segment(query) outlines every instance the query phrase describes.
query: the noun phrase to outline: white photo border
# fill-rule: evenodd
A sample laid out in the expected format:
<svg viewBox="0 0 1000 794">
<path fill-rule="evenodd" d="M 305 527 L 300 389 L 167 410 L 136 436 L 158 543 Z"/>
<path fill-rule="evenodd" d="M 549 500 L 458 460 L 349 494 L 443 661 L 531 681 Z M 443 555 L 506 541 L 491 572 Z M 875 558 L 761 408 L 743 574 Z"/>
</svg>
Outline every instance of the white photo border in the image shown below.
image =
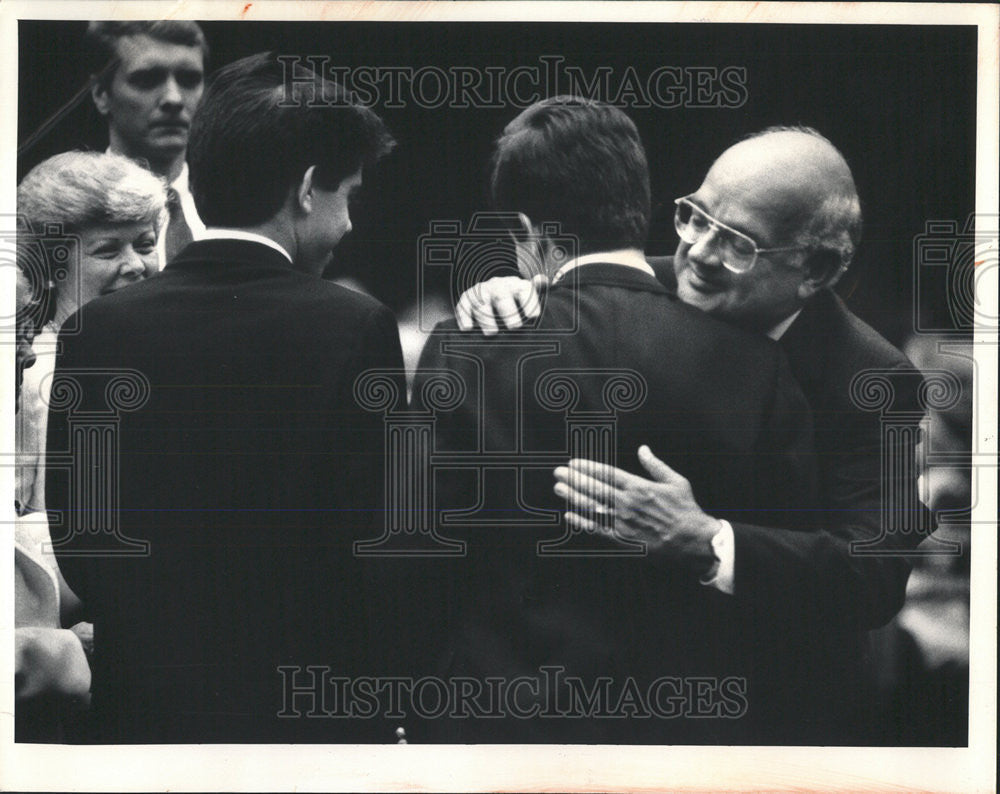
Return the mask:
<svg viewBox="0 0 1000 794">
<path fill-rule="evenodd" d="M 688 790 L 995 791 L 996 713 L 997 477 L 984 477 L 973 521 L 991 523 L 995 531 L 977 534 L 971 572 L 970 723 L 969 748 L 650 747 L 640 746 L 275 746 L 54 746 L 13 744 L 12 519 L 13 469 L 2 467 L 3 547 L 0 562 L 0 790 L 126 791 L 251 790 L 441 790 L 545 790 L 580 791 Z M 13 211 L 16 174 L 18 19 L 61 20 L 183 18 L 200 20 L 377 21 L 458 21 L 727 22 L 731 23 L 969 25 L 978 27 L 976 213 L 998 213 L 998 135 L 1000 6 L 989 4 L 826 3 L 490 2 L 287 2 L 283 0 L 126 3 L 4 0 L 0 7 L 0 58 L 3 62 L 1 212 Z M 996 330 L 976 337 L 978 411 L 973 424 L 978 449 L 990 451 L 995 466 L 997 446 L 997 338 Z M 0 374 L 0 398 L 4 406 L 14 405 L 13 346 L 6 346 Z M 13 450 L 13 413 L 5 410 L 0 443 Z M 0 289 L 4 302 L 13 303 L 13 273 L 3 273 Z M 997 295 L 978 295 L 995 318 Z"/>
</svg>

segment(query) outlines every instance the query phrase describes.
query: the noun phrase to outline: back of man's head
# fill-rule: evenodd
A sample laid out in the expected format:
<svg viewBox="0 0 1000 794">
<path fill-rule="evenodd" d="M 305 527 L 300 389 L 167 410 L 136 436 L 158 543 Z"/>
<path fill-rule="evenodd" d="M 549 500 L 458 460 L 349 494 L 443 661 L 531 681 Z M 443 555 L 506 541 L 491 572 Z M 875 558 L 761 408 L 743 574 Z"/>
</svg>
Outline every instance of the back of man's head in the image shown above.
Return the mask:
<svg viewBox="0 0 1000 794">
<path fill-rule="evenodd" d="M 205 63 L 208 59 L 209 50 L 206 38 L 198 23 L 190 20 L 161 20 L 157 21 L 90 21 L 83 40 L 89 63 L 89 70 L 98 84 L 106 88 L 110 83 L 117 67 L 119 55 L 117 45 L 120 39 L 132 36 L 146 36 L 166 43 L 200 48 Z"/>
<path fill-rule="evenodd" d="M 200 217 L 208 226 L 241 228 L 258 225 L 272 218 L 283 206 L 291 190 L 299 185 L 308 167 L 315 166 L 314 181 L 324 188 L 335 189 L 345 177 L 383 157 L 395 143 L 383 122 L 372 110 L 353 103 L 343 87 L 297 64 L 294 69 L 271 53 L 261 53 L 238 60 L 220 69 L 210 81 L 191 127 L 188 155 L 192 191 Z"/>
<path fill-rule="evenodd" d="M 560 233 L 578 238 L 580 254 L 625 248 L 644 248 L 648 231 L 650 211 L 649 175 L 645 152 L 635 125 L 621 110 L 597 101 L 568 96 L 557 96 L 534 104 L 509 123 L 495 145 L 490 181 L 491 200 L 496 210 L 524 213 L 533 223 L 558 222 Z"/>
</svg>

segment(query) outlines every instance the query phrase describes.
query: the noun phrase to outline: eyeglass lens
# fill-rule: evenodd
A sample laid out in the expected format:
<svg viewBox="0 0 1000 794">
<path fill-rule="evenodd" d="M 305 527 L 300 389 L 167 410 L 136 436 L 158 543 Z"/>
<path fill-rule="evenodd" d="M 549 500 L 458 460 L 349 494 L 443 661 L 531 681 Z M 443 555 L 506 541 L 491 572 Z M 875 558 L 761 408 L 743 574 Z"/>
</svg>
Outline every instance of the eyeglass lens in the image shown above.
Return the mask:
<svg viewBox="0 0 1000 794">
<path fill-rule="evenodd" d="M 749 238 L 716 222 L 689 201 L 682 200 L 677 203 L 675 218 L 675 227 L 682 240 L 689 245 L 694 245 L 715 228 L 716 234 L 716 241 L 723 259 L 727 266 L 735 270 L 747 270 L 753 266 L 757 250 L 755 243 Z"/>
</svg>

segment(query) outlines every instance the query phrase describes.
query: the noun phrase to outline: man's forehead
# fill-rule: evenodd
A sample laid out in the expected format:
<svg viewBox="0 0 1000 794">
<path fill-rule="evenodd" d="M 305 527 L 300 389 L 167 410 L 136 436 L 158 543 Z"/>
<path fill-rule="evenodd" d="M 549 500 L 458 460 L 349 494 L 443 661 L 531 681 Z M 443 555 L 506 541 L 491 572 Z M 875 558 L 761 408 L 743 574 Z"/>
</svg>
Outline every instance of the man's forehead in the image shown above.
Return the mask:
<svg viewBox="0 0 1000 794">
<path fill-rule="evenodd" d="M 813 212 L 827 190 L 824 176 L 805 159 L 795 157 L 765 139 L 753 139 L 728 149 L 711 167 L 696 195 L 708 205 L 706 209 L 727 214 L 719 219 L 753 235 L 774 239 L 793 230 Z"/>
<path fill-rule="evenodd" d="M 159 68 L 169 70 L 179 68 L 202 70 L 204 63 L 203 53 L 200 47 L 174 43 L 155 38 L 145 34 L 138 34 L 120 37 L 116 43 L 116 52 L 120 61 L 120 69 L 127 72 Z"/>
</svg>

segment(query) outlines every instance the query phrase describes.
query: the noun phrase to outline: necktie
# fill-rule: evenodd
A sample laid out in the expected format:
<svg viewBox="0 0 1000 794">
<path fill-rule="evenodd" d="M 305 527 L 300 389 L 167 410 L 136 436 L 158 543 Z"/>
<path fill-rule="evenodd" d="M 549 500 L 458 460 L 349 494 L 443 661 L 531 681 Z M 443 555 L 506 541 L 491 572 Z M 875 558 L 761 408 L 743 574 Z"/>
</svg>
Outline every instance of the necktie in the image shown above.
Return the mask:
<svg viewBox="0 0 1000 794">
<path fill-rule="evenodd" d="M 179 195 L 173 187 L 167 187 L 167 206 L 169 217 L 166 233 L 165 247 L 166 251 L 166 264 L 173 260 L 178 253 L 193 240 L 192 232 L 185 219 Z"/>
</svg>

